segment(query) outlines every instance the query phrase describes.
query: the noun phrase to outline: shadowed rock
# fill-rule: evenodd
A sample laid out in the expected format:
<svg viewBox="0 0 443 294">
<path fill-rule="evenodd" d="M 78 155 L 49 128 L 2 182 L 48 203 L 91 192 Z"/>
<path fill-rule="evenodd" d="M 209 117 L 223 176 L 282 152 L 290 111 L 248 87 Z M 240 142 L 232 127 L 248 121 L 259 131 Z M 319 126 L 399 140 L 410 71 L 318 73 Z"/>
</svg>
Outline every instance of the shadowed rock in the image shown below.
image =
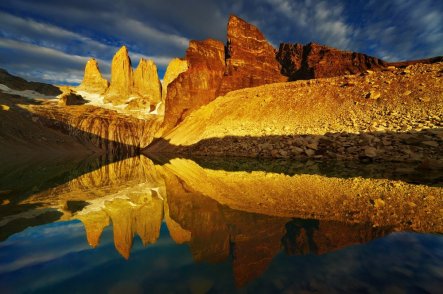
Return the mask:
<svg viewBox="0 0 443 294">
<path fill-rule="evenodd" d="M 310 43 L 306 45 L 297 44 L 281 43 L 276 57 L 282 66 L 282 73 L 287 76 L 292 80 L 309 79 L 329 77 L 360 73 L 370 69 L 381 69 L 386 67 L 386 63 L 383 60 L 360 53 L 340 50 L 330 47 L 314 43 Z"/>
<path fill-rule="evenodd" d="M 188 70 L 180 74 L 173 82 L 168 85 L 168 90 L 166 100 L 165 118 L 160 132 L 166 131 L 172 128 L 182 121 L 189 113 L 198 108 L 209 103 L 216 98 L 216 92 L 219 87 L 224 71 L 224 44 L 218 41 L 210 39 L 203 41 L 191 41 L 186 53 L 186 60 L 188 64 Z"/>
<path fill-rule="evenodd" d="M 60 95 L 59 98 L 58 104 L 61 106 L 81 105 L 86 103 L 87 101 L 83 99 L 83 97 L 82 96 L 75 93 L 71 90 L 68 90 L 68 91 Z"/>
</svg>

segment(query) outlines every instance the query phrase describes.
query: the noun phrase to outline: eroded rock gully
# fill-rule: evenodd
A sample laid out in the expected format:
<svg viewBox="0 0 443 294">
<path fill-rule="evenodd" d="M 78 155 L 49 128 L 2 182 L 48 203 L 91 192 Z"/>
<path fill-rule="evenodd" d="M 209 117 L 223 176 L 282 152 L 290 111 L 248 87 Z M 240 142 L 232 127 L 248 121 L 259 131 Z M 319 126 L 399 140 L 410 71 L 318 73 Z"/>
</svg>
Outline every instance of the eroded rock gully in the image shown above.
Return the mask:
<svg viewBox="0 0 443 294">
<path fill-rule="evenodd" d="M 31 118 L 34 122 L 44 126 L 61 132 L 73 137 L 85 146 L 91 144 L 103 152 L 116 155 L 119 154 L 137 154 L 140 150 L 151 142 L 155 131 L 161 121 L 157 118 L 145 119 L 139 119 L 126 115 L 120 114 L 114 111 L 87 105 L 66 107 L 47 105 L 42 106 L 36 105 L 26 107 L 31 113 Z"/>
</svg>

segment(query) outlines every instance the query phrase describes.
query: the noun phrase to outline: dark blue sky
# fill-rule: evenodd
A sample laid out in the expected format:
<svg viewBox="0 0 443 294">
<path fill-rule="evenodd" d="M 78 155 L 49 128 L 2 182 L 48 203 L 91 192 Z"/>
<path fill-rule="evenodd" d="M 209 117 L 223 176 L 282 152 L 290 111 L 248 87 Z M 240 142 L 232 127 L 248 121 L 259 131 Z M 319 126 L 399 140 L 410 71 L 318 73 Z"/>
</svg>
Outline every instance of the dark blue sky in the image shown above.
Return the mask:
<svg viewBox="0 0 443 294">
<path fill-rule="evenodd" d="M 31 80 L 73 84 L 81 81 L 85 62 L 90 57 L 96 57 L 104 75 L 109 78 L 110 64 L 113 54 L 123 44 L 128 45 L 134 68 L 142 55 L 154 59 L 158 66 L 161 78 L 169 60 L 174 57 L 183 57 L 190 39 L 204 39 L 210 37 L 225 41 L 226 25 L 229 15 L 233 13 L 258 26 L 275 47 L 282 41 L 307 43 L 312 41 L 344 49 L 366 53 L 390 61 L 424 58 L 443 54 L 443 0 L 331 0 L 325 1 L 303 0 L 296 1 L 286 0 L 186 0 L 113 0 L 78 0 L 74 1 L 38 0 L 1 0 L 0 5 L 0 67 Z"/>
</svg>

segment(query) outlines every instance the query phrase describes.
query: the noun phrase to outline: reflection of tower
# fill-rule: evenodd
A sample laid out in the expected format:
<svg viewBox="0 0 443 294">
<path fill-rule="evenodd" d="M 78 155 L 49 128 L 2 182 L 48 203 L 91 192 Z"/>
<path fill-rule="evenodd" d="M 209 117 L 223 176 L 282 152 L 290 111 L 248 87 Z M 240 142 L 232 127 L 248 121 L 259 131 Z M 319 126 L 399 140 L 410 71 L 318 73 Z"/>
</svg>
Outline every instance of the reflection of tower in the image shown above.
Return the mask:
<svg viewBox="0 0 443 294">
<path fill-rule="evenodd" d="M 286 229 L 286 233 L 282 239 L 282 243 L 288 255 L 305 255 L 311 253 L 317 253 L 317 247 L 313 239 L 314 230 L 318 230 L 319 220 L 312 220 L 294 219 L 285 225 Z"/>
<path fill-rule="evenodd" d="M 88 243 L 92 248 L 95 248 L 99 245 L 100 237 L 105 227 L 109 226 L 109 216 L 103 211 L 93 211 L 87 214 L 83 215 L 76 216 L 84 224 Z"/>
<path fill-rule="evenodd" d="M 100 236 L 104 228 L 112 221 L 113 225 L 114 239 L 115 246 L 117 250 L 124 258 L 128 259 L 135 235 L 139 236 L 144 246 L 155 243 L 159 237 L 160 233 L 161 223 L 163 219 L 163 201 L 158 196 L 157 192 L 146 187 L 142 184 L 131 189 L 126 189 L 120 192 L 126 197 L 117 197 L 111 200 L 107 200 L 103 202 L 103 206 L 98 210 L 90 209 L 83 212 L 76 217 L 84 223 L 88 242 L 94 248 L 98 245 Z"/>
<path fill-rule="evenodd" d="M 323 254 L 352 245 L 366 243 L 376 238 L 384 236 L 390 233 L 392 229 L 385 227 L 379 228 L 375 228 L 370 224 L 347 224 L 335 221 L 310 220 L 298 219 L 292 219 L 286 226 L 286 233 L 282 239 L 282 243 L 287 255 Z"/>
<path fill-rule="evenodd" d="M 160 235 L 160 229 L 163 216 L 163 201 L 156 197 L 152 197 L 151 190 L 148 190 L 142 194 L 129 195 L 129 199 L 117 199 L 106 204 L 104 209 L 111 219 L 113 224 L 114 238 L 115 247 L 120 254 L 128 260 L 133 243 L 133 239 L 136 234 L 141 238 L 144 246 L 150 243 L 155 243 Z"/>
</svg>

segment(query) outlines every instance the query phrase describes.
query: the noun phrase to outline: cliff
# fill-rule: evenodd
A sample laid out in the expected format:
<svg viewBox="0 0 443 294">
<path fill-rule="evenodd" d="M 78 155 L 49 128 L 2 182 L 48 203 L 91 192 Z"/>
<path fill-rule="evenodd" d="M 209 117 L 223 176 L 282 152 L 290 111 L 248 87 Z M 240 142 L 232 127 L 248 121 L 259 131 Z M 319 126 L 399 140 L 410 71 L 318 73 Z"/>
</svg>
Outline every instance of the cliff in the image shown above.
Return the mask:
<svg viewBox="0 0 443 294">
<path fill-rule="evenodd" d="M 282 73 L 290 78 L 290 80 L 310 79 L 330 77 L 361 73 L 369 69 L 383 69 L 388 65 L 383 60 L 360 53 L 339 50 L 334 48 L 314 43 L 310 43 L 306 45 L 281 43 L 276 57 L 282 66 Z"/>
<path fill-rule="evenodd" d="M 275 50 L 266 40 L 262 33 L 254 26 L 235 16 L 231 16 L 227 26 L 228 42 L 226 48 L 222 42 L 210 39 L 203 41 L 191 41 L 185 59 L 188 65 L 188 69 L 182 73 L 172 82 L 168 83 L 165 101 L 165 120 L 157 136 L 166 133 L 178 124 L 193 111 L 212 101 L 217 97 L 233 90 L 256 86 L 268 83 L 285 81 L 286 77 L 280 74 L 280 65 L 275 58 Z"/>
<path fill-rule="evenodd" d="M 155 105 L 161 101 L 161 93 L 162 89 L 161 83 L 158 76 L 157 68 L 155 64 L 152 60 L 147 60 L 141 57 L 139 64 L 134 72 L 133 77 L 133 84 L 132 95 L 137 97 L 128 102 L 128 108 L 140 108 L 144 105 L 149 108 L 151 105 Z"/>
<path fill-rule="evenodd" d="M 224 73 L 224 44 L 215 40 L 206 40 L 204 41 L 191 41 L 189 47 L 186 52 L 186 60 L 189 68 L 184 72 L 178 75 L 176 79 L 169 84 L 165 102 L 165 114 L 164 121 L 162 125 L 161 132 L 171 129 L 183 120 L 188 114 L 215 99 L 217 90 L 221 82 L 221 79 Z"/>
<path fill-rule="evenodd" d="M 231 16 L 228 23 L 227 30 L 226 63 L 225 73 L 222 80 L 219 90 L 217 92 L 217 96 L 221 96 L 231 91 L 244 88 L 253 87 L 266 84 L 285 81 L 288 79 L 280 73 L 281 67 L 275 56 L 275 50 L 272 46 L 265 38 L 258 28 L 235 16 Z"/>
</svg>

